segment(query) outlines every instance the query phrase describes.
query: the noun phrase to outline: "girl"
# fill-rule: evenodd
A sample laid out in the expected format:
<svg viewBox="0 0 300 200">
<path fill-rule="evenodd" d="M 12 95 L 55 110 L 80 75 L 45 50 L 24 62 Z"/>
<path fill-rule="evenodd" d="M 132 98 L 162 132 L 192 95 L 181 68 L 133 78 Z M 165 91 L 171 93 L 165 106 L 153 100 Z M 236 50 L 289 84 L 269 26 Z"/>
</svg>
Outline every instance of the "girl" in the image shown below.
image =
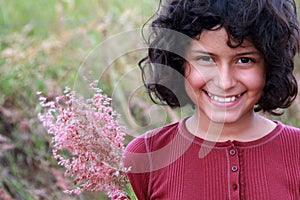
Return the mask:
<svg viewBox="0 0 300 200">
<path fill-rule="evenodd" d="M 190 104 L 195 108 L 194 114 L 175 123 L 150 131 L 135 139 L 126 147 L 125 164 L 131 166 L 130 181 L 139 200 L 152 199 L 189 200 L 193 199 L 214 200 L 236 199 L 269 200 L 277 199 L 292 200 L 300 199 L 300 129 L 285 125 L 278 121 L 272 121 L 258 114 L 261 111 L 276 115 L 281 114 L 279 110 L 289 107 L 297 95 L 297 83 L 293 75 L 294 64 L 293 59 L 298 50 L 299 28 L 294 0 L 169 0 L 151 23 L 148 54 L 140 63 L 146 88 L 155 102 L 162 102 L 174 108 Z"/>
</svg>

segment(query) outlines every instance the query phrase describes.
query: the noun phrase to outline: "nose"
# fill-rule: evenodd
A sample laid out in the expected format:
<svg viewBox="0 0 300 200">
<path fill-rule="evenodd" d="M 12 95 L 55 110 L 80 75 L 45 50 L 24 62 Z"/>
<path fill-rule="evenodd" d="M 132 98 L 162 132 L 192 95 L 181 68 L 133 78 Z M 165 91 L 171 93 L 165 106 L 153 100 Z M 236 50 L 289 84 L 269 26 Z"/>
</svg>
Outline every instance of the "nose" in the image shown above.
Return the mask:
<svg viewBox="0 0 300 200">
<path fill-rule="evenodd" d="M 217 86 L 225 91 L 227 91 L 235 86 L 235 85 L 237 81 L 235 75 L 234 69 L 228 64 L 224 64 L 220 66 L 218 66 L 218 73 L 216 79 L 216 84 Z"/>
</svg>

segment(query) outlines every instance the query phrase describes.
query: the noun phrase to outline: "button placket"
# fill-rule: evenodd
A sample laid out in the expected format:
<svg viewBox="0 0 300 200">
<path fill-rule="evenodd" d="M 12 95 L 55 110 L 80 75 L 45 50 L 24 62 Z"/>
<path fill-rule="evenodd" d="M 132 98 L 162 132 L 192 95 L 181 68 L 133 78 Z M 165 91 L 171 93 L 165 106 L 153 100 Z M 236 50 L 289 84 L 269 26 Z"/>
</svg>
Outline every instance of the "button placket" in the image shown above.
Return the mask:
<svg viewBox="0 0 300 200">
<path fill-rule="evenodd" d="M 240 194 L 239 193 L 239 175 L 240 171 L 238 150 L 235 146 L 232 146 L 227 149 L 229 162 L 229 173 L 230 177 L 228 177 L 229 179 L 230 188 L 229 190 L 231 194 L 230 195 L 231 199 L 239 199 Z"/>
</svg>

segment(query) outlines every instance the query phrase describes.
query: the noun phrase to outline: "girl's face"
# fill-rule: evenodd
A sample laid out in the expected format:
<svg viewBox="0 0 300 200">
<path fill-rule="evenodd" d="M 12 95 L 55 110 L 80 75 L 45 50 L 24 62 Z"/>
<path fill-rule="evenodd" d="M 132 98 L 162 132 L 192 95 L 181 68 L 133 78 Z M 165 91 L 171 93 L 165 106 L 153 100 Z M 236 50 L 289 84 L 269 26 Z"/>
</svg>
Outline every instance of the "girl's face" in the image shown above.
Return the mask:
<svg viewBox="0 0 300 200">
<path fill-rule="evenodd" d="M 193 40 L 186 50 L 185 79 L 185 85 L 186 91 L 191 100 L 195 103 L 198 115 L 211 121 L 221 123 L 227 123 L 242 122 L 239 120 L 245 120 L 254 115 L 253 108 L 260 98 L 265 84 L 265 64 L 263 56 L 250 41 L 246 40 L 238 48 L 232 48 L 227 45 L 228 37 L 226 30 L 224 28 L 214 31 L 203 31 L 198 40 Z"/>
</svg>

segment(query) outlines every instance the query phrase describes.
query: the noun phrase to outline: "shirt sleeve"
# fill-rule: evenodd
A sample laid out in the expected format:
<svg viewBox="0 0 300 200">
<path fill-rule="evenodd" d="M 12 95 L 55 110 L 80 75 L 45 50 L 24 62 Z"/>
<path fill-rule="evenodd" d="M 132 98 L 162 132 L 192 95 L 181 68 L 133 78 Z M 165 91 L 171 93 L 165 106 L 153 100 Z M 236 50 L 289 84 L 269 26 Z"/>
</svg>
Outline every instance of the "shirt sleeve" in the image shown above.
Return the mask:
<svg viewBox="0 0 300 200">
<path fill-rule="evenodd" d="M 148 196 L 148 187 L 149 177 L 148 173 L 129 173 L 128 176 L 129 179 L 133 189 L 136 195 L 139 200 L 145 200 L 149 199 Z"/>
<path fill-rule="evenodd" d="M 148 190 L 149 182 L 149 170 L 146 169 L 150 167 L 146 165 L 148 165 L 147 150 L 145 144 L 145 142 L 143 138 L 136 138 L 130 142 L 127 146 L 125 150 L 124 157 L 124 164 L 126 167 L 130 167 L 130 172 L 127 174 L 132 187 L 135 193 L 139 200 L 146 200 L 150 198 L 148 196 L 149 192 L 149 188 Z"/>
</svg>

